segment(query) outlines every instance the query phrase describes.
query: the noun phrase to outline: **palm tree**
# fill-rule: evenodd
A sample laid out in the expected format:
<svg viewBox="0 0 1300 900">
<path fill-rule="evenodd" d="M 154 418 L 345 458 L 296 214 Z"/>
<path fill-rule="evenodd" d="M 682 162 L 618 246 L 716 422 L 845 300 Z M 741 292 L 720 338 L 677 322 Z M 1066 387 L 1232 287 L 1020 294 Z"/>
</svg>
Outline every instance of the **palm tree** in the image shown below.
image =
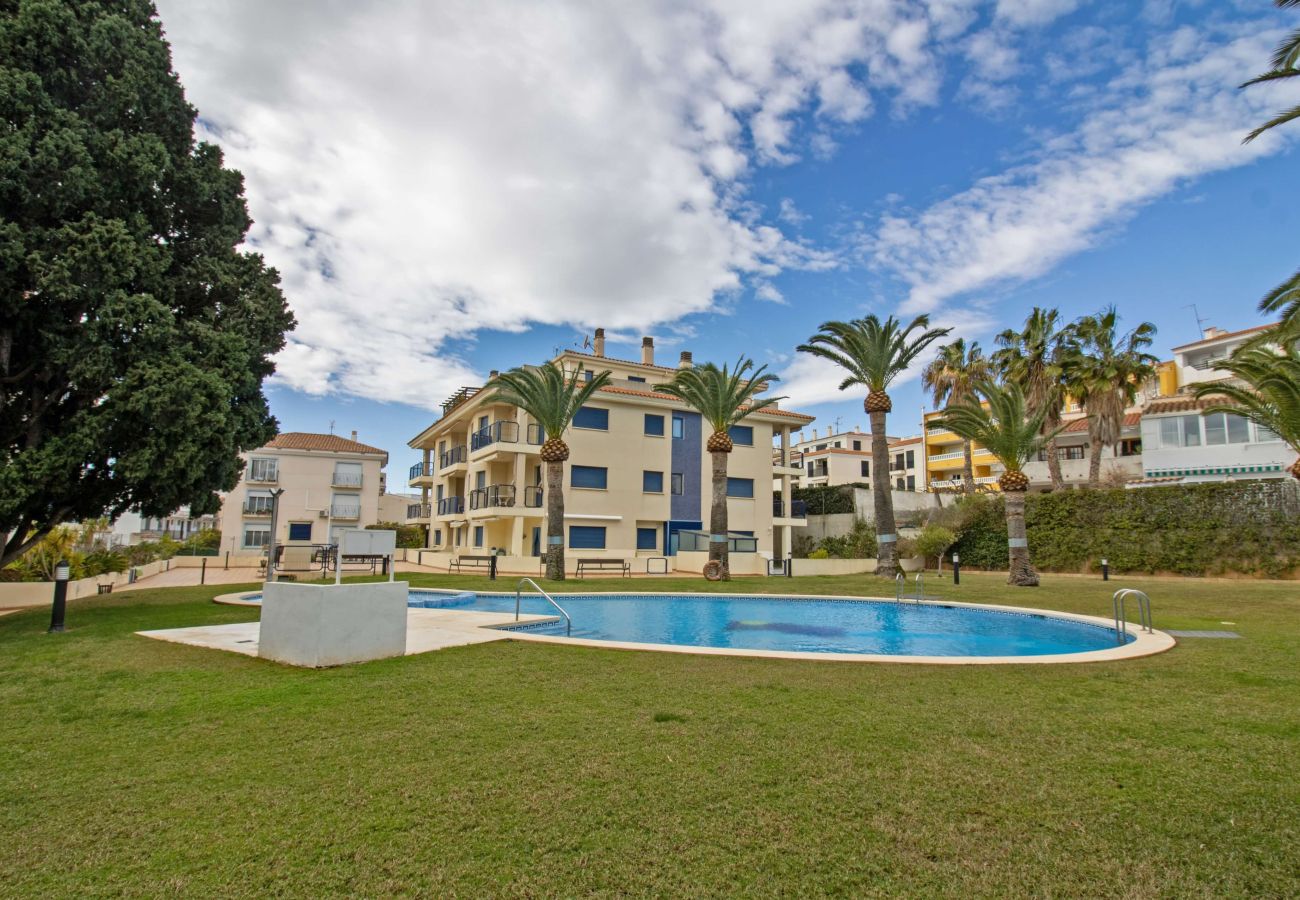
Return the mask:
<svg viewBox="0 0 1300 900">
<path fill-rule="evenodd" d="M 1006 329 L 996 339 L 1000 348 L 993 356 L 993 362 L 1005 381 L 1015 382 L 1022 389 L 1031 413 L 1042 411 L 1044 433 L 1056 430 L 1060 423 L 1065 394 L 1062 386 L 1064 358 L 1067 354 L 1066 335 L 1059 326 L 1060 316 L 1059 311 L 1034 307 L 1021 330 Z M 1045 445 L 1050 480 L 1054 489 L 1062 489 L 1064 485 L 1054 435 Z"/>
<path fill-rule="evenodd" d="M 975 397 L 974 384 L 991 379 L 992 371 L 990 360 L 984 356 L 978 342 L 972 342 L 968 352 L 964 338 L 960 338 L 940 348 L 939 353 L 923 372 L 922 377 L 924 387 L 932 392 L 935 408 L 948 404 L 965 402 Z M 969 440 L 963 440 L 964 461 L 963 474 L 964 492 L 969 495 L 975 492 L 972 445 Z"/>
<path fill-rule="evenodd" d="M 1158 358 L 1144 351 L 1152 343 L 1157 328 L 1147 321 L 1122 336 L 1118 335 L 1118 313 L 1113 305 L 1095 315 L 1082 317 L 1067 330 L 1069 349 L 1064 367 L 1068 392 L 1076 398 L 1087 413 L 1089 440 L 1089 484 L 1096 488 L 1100 483 L 1101 451 L 1103 447 L 1115 448 L 1121 437 L 1125 409 L 1134 403 L 1141 385 L 1155 374 Z"/>
<path fill-rule="evenodd" d="M 757 398 L 770 384 L 780 380 L 777 376 L 767 373 L 765 365 L 754 369 L 754 362 L 742 355 L 731 369 L 725 364 L 720 368 L 711 362 L 678 370 L 670 382 L 655 386 L 655 390 L 683 400 L 696 410 L 714 430 L 705 445 L 712 458 L 709 560 L 719 563 L 721 580 L 729 580 L 729 550 L 728 537 L 727 478 L 728 457 L 734 446 L 729 432 L 731 427 L 750 415 L 779 401 L 781 397 Z"/>
<path fill-rule="evenodd" d="M 893 579 L 897 571 L 897 537 L 888 477 L 888 452 L 885 420 L 893 405 L 886 390 L 895 378 L 906 370 L 930 344 L 951 332 L 950 328 L 930 329 L 928 315 L 919 316 L 905 327 L 892 316 L 882 322 L 873 314 L 861 319 L 824 322 L 808 343 L 799 346 L 798 350 L 834 362 L 848 374 L 838 387 L 842 391 L 857 384 L 869 390 L 863 407 L 869 416 L 872 435 L 873 497 L 878 549 L 877 574 Z"/>
<path fill-rule="evenodd" d="M 978 442 L 996 457 L 1005 469 L 998 481 L 1004 495 L 1008 535 L 1009 567 L 1009 584 L 1016 586 L 1038 586 L 1039 578 L 1030 561 L 1024 516 L 1025 496 L 1030 481 L 1023 471 L 1023 466 L 1051 441 L 1060 430 L 1043 430 L 1048 408 L 1029 410 L 1025 394 L 1016 382 L 1000 384 L 986 380 L 976 387 L 987 403 L 982 404 L 978 397 L 950 405 L 938 420 L 942 426 L 969 440 Z"/>
<path fill-rule="evenodd" d="M 1205 412 L 1225 412 L 1238 414 L 1271 431 L 1283 440 L 1293 452 L 1300 454 L 1300 351 L 1293 340 L 1281 346 L 1256 346 L 1240 349 L 1225 360 L 1216 361 L 1216 367 L 1226 370 L 1245 385 L 1220 382 L 1201 384 L 1194 389 L 1198 398 L 1213 395 L 1225 397 L 1227 401 L 1210 407 Z M 1300 458 L 1288 469 L 1295 479 L 1300 479 Z"/>
<path fill-rule="evenodd" d="M 535 367 L 519 367 L 497 376 L 486 386 L 495 391 L 487 402 L 506 404 L 523 409 L 537 421 L 547 438 L 540 449 L 540 457 L 546 465 L 547 534 L 546 577 L 553 580 L 565 580 L 564 525 L 563 464 L 570 456 L 569 446 L 561 439 L 577 412 L 594 393 L 609 382 L 610 372 L 604 371 L 585 381 L 582 366 L 577 366 L 567 378 L 559 365 L 552 360 Z"/>
<path fill-rule="evenodd" d="M 1300 76 L 1300 28 L 1286 36 L 1276 49 L 1270 61 L 1271 69 L 1239 86 L 1243 88 L 1256 84 Z M 1300 106 L 1296 106 L 1279 114 L 1247 135 L 1242 143 L 1248 143 L 1266 131 L 1275 127 L 1300 118 Z M 1275 5 L 1279 8 L 1300 7 L 1300 0 L 1275 0 Z"/>
</svg>

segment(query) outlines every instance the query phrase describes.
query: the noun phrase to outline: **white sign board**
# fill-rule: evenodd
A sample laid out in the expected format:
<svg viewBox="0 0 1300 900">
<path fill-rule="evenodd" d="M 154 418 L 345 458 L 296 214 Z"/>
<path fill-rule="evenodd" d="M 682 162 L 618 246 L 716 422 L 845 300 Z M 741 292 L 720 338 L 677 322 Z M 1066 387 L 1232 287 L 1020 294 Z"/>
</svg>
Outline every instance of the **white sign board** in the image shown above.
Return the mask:
<svg viewBox="0 0 1300 900">
<path fill-rule="evenodd" d="M 340 536 L 340 551 L 343 556 L 392 556 L 396 548 L 396 530 L 387 530 L 354 529 L 342 532 Z"/>
</svg>

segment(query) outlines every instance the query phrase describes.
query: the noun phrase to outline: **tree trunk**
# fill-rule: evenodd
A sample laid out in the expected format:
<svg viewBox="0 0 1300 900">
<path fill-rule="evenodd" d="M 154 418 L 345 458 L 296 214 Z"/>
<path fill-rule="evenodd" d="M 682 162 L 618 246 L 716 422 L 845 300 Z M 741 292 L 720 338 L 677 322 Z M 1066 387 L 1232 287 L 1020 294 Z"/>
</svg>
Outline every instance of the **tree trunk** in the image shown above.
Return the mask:
<svg viewBox="0 0 1300 900">
<path fill-rule="evenodd" d="M 552 580 L 565 580 L 564 527 L 563 462 L 546 462 L 547 535 L 546 562 L 546 578 Z"/>
<path fill-rule="evenodd" d="M 963 440 L 963 474 L 964 492 L 969 495 L 976 492 L 973 470 L 973 455 L 972 442 L 968 440 Z"/>
<path fill-rule="evenodd" d="M 1054 490 L 1060 490 L 1064 488 L 1065 484 L 1062 473 L 1057 447 L 1056 439 L 1052 438 L 1045 446 L 1050 481 Z"/>
<path fill-rule="evenodd" d="M 898 569 L 897 538 L 888 473 L 888 448 L 886 432 L 886 413 L 882 411 L 870 411 L 870 422 L 872 441 L 873 471 L 877 474 L 872 479 L 875 521 L 878 549 L 876 574 L 891 579 L 896 576 Z"/>
<path fill-rule="evenodd" d="M 1025 493 L 1021 491 L 1010 491 L 1005 493 L 1005 506 L 1007 522 L 1009 558 L 1009 575 L 1008 584 L 1015 586 L 1039 586 L 1039 578 L 1031 564 L 1027 543 L 1024 513 L 1025 507 Z"/>
<path fill-rule="evenodd" d="M 721 566 L 721 580 L 729 580 L 729 544 L 725 539 L 728 533 L 727 480 L 728 454 L 721 452 L 712 452 L 711 494 L 709 560 L 719 562 Z M 715 540 L 715 536 L 722 536 L 724 541 Z"/>
<path fill-rule="evenodd" d="M 1087 451 L 1089 455 L 1089 486 L 1095 488 L 1100 487 L 1101 457 L 1101 444 L 1096 435 L 1090 434 L 1089 446 Z"/>
</svg>

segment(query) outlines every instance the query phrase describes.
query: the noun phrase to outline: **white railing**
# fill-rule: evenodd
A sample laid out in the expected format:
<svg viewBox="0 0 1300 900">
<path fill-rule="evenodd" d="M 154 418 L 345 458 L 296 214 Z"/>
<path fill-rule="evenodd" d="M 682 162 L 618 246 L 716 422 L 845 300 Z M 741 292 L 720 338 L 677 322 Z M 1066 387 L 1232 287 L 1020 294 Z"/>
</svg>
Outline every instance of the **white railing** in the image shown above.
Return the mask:
<svg viewBox="0 0 1300 900">
<path fill-rule="evenodd" d="M 958 459 L 964 457 L 964 450 L 957 451 L 927 456 L 928 461 L 941 461 L 953 459 Z M 991 455 L 989 450 L 982 448 L 973 448 L 971 457 Z"/>
</svg>

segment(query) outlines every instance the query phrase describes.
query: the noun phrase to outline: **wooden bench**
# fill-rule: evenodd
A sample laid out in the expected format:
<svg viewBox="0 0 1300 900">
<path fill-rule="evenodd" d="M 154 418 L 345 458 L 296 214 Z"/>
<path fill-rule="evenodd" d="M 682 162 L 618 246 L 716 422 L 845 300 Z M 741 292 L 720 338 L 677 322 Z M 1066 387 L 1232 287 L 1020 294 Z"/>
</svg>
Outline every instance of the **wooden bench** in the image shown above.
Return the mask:
<svg viewBox="0 0 1300 900">
<path fill-rule="evenodd" d="M 579 558 L 577 562 L 577 577 L 582 578 L 585 571 L 606 571 L 613 570 L 620 571 L 624 577 L 630 577 L 631 565 L 626 559 L 596 558 L 585 559 Z"/>
<path fill-rule="evenodd" d="M 494 557 L 490 555 L 467 555 L 454 558 L 449 564 L 448 573 L 454 572 L 460 573 L 464 567 L 490 570 Z"/>
</svg>

